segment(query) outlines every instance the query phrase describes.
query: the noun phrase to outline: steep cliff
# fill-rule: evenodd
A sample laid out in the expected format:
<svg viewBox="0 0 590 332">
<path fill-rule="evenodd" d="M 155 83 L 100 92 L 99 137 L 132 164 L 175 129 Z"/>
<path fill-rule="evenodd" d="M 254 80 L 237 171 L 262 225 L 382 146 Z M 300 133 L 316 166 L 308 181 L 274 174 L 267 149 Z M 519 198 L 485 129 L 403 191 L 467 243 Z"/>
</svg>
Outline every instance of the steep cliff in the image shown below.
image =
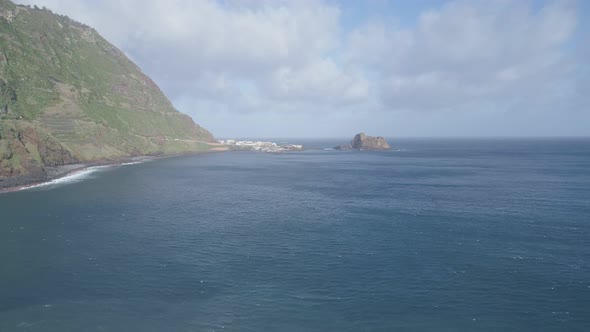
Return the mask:
<svg viewBox="0 0 590 332">
<path fill-rule="evenodd" d="M 154 82 L 120 51 L 91 28 L 45 9 L 17 5 L 7 0 L 0 0 L 0 187 L 6 186 L 9 178 L 22 177 L 26 181 L 42 180 L 46 177 L 44 168 L 59 165 L 121 159 L 141 155 L 155 155 L 206 151 L 214 138 L 208 131 L 194 123 L 190 117 L 178 112 Z"/>
</svg>

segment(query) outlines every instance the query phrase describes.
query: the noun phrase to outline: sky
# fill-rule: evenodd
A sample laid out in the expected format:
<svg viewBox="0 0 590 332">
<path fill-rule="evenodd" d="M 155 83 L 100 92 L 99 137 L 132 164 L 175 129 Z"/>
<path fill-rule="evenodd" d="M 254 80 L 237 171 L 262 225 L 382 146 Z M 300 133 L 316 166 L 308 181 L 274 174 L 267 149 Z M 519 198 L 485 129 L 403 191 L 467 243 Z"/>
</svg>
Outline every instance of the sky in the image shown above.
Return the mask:
<svg viewBox="0 0 590 332">
<path fill-rule="evenodd" d="M 217 0 L 19 0 L 18 3 L 42 6 L 91 26 L 120 49 L 154 79 L 178 110 L 187 114 L 218 137 L 351 137 L 358 132 L 389 137 L 492 136 L 590 136 L 590 1 L 557 1 L 499 0 L 495 1 L 373 0 L 360 1 L 332 0 Z"/>
</svg>

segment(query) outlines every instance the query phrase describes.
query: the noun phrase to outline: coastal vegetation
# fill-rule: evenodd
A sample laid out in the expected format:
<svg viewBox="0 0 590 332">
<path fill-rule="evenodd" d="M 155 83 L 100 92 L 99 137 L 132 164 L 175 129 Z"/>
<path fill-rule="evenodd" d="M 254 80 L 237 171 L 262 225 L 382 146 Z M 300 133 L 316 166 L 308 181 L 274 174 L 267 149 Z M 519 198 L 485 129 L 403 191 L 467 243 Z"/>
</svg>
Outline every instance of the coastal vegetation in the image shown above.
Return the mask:
<svg viewBox="0 0 590 332">
<path fill-rule="evenodd" d="M 43 180 L 47 175 L 44 168 L 68 164 L 100 162 L 144 155 L 161 155 L 207 151 L 215 140 L 209 132 L 195 123 L 190 117 L 177 111 L 155 83 L 118 49 L 102 37 L 92 28 L 46 9 L 17 5 L 7 0 L 0 0 L 0 188 L 4 179 L 22 177 L 22 181 Z"/>
</svg>

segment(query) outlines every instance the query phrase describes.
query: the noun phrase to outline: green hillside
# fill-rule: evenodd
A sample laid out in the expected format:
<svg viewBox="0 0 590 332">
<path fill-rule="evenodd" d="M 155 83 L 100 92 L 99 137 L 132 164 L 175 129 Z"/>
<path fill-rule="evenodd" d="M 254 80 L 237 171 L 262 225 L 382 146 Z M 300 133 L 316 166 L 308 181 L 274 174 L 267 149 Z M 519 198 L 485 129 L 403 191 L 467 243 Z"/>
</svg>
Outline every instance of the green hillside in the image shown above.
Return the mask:
<svg viewBox="0 0 590 332">
<path fill-rule="evenodd" d="M 119 50 L 99 35 L 94 29 L 48 10 L 14 4 L 7 0 L 0 0 L 0 179 L 21 176 L 43 177 L 43 167 L 82 162 L 115 160 L 132 156 L 193 152 L 206 150 L 214 139 L 210 133 L 193 122 L 191 118 L 178 112 L 153 81 L 147 76 Z"/>
</svg>

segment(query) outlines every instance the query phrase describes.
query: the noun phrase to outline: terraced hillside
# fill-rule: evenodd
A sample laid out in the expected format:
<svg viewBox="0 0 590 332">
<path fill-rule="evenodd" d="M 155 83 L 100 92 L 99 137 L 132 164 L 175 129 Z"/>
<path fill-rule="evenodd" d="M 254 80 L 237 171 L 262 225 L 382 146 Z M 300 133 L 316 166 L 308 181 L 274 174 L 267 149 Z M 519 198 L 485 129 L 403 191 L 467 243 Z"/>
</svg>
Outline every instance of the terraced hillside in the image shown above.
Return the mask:
<svg viewBox="0 0 590 332">
<path fill-rule="evenodd" d="M 155 155 L 201 151 L 209 149 L 208 142 L 215 141 L 210 133 L 193 122 L 191 118 L 177 111 L 154 82 L 121 52 L 98 34 L 94 29 L 44 9 L 17 5 L 7 0 L 0 0 L 0 188 L 4 179 L 22 177 L 26 180 L 41 180 L 46 176 L 45 167 L 75 163 L 112 160 L 141 155 Z"/>
</svg>

